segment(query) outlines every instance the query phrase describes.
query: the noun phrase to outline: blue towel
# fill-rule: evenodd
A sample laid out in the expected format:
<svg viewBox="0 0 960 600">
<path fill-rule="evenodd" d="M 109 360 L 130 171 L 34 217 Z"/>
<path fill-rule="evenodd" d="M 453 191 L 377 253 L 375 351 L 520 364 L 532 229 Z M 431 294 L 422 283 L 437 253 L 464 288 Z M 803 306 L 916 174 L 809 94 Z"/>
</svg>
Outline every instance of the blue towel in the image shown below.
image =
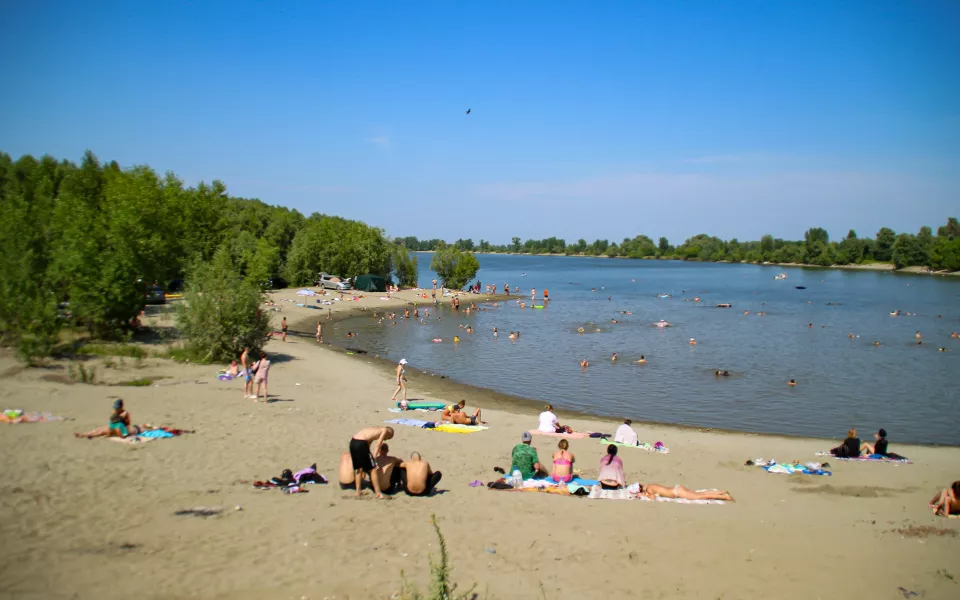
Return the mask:
<svg viewBox="0 0 960 600">
<path fill-rule="evenodd" d="M 156 429 L 154 430 L 148 430 L 140 433 L 137 437 L 148 438 L 170 438 L 175 437 L 174 435 L 161 429 Z"/>
<path fill-rule="evenodd" d="M 402 419 L 398 419 L 388 420 L 384 422 L 390 424 L 411 426 L 421 428 L 428 422 L 424 420 L 400 418 Z"/>
</svg>

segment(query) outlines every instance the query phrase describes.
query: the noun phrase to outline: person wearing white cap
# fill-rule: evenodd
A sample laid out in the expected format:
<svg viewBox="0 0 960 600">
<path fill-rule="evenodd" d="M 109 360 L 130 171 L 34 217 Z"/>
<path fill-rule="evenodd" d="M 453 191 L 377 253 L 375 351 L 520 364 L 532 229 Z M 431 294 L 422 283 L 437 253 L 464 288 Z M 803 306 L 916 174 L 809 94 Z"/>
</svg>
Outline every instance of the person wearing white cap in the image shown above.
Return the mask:
<svg viewBox="0 0 960 600">
<path fill-rule="evenodd" d="M 399 362 L 396 371 L 397 382 L 398 386 L 391 399 L 391 402 L 395 401 L 398 393 L 402 392 L 401 408 L 407 405 L 406 389 L 405 385 L 406 381 L 405 374 L 405 369 L 404 367 L 407 363 L 407 359 L 403 358 Z"/>
</svg>

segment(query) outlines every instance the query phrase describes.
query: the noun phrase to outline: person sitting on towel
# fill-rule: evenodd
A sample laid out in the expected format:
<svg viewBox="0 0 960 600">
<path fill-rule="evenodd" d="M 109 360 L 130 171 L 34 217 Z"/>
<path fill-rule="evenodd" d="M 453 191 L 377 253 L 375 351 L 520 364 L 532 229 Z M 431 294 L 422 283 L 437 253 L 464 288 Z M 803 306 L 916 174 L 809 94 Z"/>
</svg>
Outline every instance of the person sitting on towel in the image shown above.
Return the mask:
<svg viewBox="0 0 960 600">
<path fill-rule="evenodd" d="M 617 455 L 618 447 L 612 444 L 608 446 L 607 453 L 600 461 L 600 467 L 597 478 L 599 481 L 602 489 L 620 489 L 626 485 L 623 469 L 622 461 Z"/>
<path fill-rule="evenodd" d="M 398 475 L 398 490 L 403 489 L 409 496 L 429 496 L 441 479 L 442 475 L 439 471 L 433 472 L 428 462 L 424 460 L 418 452 L 413 452 L 409 460 L 401 462 L 395 471 Z"/>
<path fill-rule="evenodd" d="M 874 435 L 876 442 L 872 445 L 864 441 L 860 446 L 861 454 L 867 456 L 876 454 L 886 456 L 887 454 L 888 441 L 886 439 L 886 430 L 881 428 L 878 432 L 874 433 Z"/>
<path fill-rule="evenodd" d="M 462 399 L 459 403 L 450 405 L 444 408 L 442 415 L 440 420 L 452 423 L 466 425 L 477 425 L 481 424 L 481 411 L 479 408 L 474 411 L 473 415 L 466 415 L 463 411 L 466 405 L 466 401 Z"/>
<path fill-rule="evenodd" d="M 524 480 L 536 477 L 546 477 L 547 475 L 540 462 L 536 449 L 531 446 L 532 440 L 532 435 L 528 432 L 523 432 L 521 442 L 514 447 L 511 454 L 512 464 L 510 471 L 519 470 Z"/>
<path fill-rule="evenodd" d="M 557 417 L 553 412 L 553 408 L 551 404 L 545 404 L 545 410 L 539 416 L 539 422 L 538 431 L 546 433 L 572 433 L 572 429 L 570 427 L 561 425 L 558 421 Z"/>
<path fill-rule="evenodd" d="M 834 456 L 840 458 L 856 458 L 860 456 L 861 452 L 861 442 L 855 429 L 850 429 L 842 445 L 839 446 L 830 450 L 830 453 Z"/>
<path fill-rule="evenodd" d="M 931 500 L 930 505 L 935 515 L 947 516 L 960 514 L 960 480 L 953 482 L 949 488 L 943 490 Z"/>
<path fill-rule="evenodd" d="M 653 499 L 658 497 L 693 500 L 712 500 L 735 501 L 728 492 L 715 490 L 701 491 L 693 491 L 681 485 L 676 485 L 672 487 L 663 486 L 658 484 L 640 484 L 640 489 L 637 495 L 638 497 L 643 496 Z"/>
<path fill-rule="evenodd" d="M 632 421 L 629 419 L 625 419 L 623 424 L 619 426 L 616 431 L 614 441 L 618 443 L 634 446 L 638 445 L 638 434 L 631 428 Z"/>
<path fill-rule="evenodd" d="M 569 442 L 565 439 L 561 439 L 558 444 L 558 451 L 554 452 L 553 457 L 553 470 L 551 477 L 556 483 L 569 483 L 573 478 L 573 465 L 575 461 L 575 456 L 568 450 L 569 446 Z"/>
<path fill-rule="evenodd" d="M 124 408 L 124 404 L 122 399 L 116 399 L 113 404 L 113 411 L 109 418 L 109 425 L 95 429 L 86 433 L 75 433 L 75 437 L 88 439 L 96 437 L 126 437 L 138 435 L 142 430 L 136 425 L 131 425 L 131 419 L 130 415 Z"/>
</svg>

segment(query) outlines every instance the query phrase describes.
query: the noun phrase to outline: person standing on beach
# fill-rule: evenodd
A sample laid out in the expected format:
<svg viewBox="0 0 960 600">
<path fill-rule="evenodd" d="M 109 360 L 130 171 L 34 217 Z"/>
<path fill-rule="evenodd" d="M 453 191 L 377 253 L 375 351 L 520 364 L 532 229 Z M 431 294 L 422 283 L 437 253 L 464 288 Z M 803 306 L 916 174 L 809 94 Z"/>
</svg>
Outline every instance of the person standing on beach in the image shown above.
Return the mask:
<svg viewBox="0 0 960 600">
<path fill-rule="evenodd" d="M 318 343 L 322 343 L 322 322 L 318 320 L 316 331 L 316 340 Z"/>
<path fill-rule="evenodd" d="M 394 393 L 391 399 L 391 402 L 396 401 L 396 397 L 398 393 L 402 392 L 402 399 L 401 403 L 403 407 L 407 404 L 406 389 L 405 385 L 406 381 L 405 374 L 405 366 L 409 362 L 403 357 L 399 362 L 396 368 L 397 389 Z"/>
<path fill-rule="evenodd" d="M 433 278 L 432 283 L 432 296 L 435 300 L 437 293 L 437 280 Z"/>
<path fill-rule="evenodd" d="M 361 430 L 350 439 L 349 450 L 354 471 L 357 496 L 361 495 L 362 482 L 365 474 L 369 475 L 377 498 L 383 498 L 379 478 L 372 473 L 376 466 L 374 454 L 379 454 L 380 446 L 385 440 L 392 439 L 395 431 L 390 427 L 368 427 Z"/>
<path fill-rule="evenodd" d="M 253 397 L 255 402 L 259 402 L 259 397 L 261 385 L 263 386 L 264 396 L 264 402 L 267 402 L 268 396 L 267 390 L 268 376 L 268 371 L 271 363 L 264 352 L 260 352 L 260 360 L 252 366 L 256 372 L 255 380 L 256 386 L 256 391 Z M 251 388 L 254 386 L 251 383 Z"/>
<path fill-rule="evenodd" d="M 287 324 L 286 317 L 282 317 L 281 330 L 282 334 L 281 338 L 284 343 L 286 342 L 288 326 Z"/>
<path fill-rule="evenodd" d="M 245 346 L 241 355 L 240 361 L 244 375 L 244 387 L 243 391 L 245 400 L 252 396 L 253 388 L 253 378 L 249 356 L 249 349 Z"/>
</svg>

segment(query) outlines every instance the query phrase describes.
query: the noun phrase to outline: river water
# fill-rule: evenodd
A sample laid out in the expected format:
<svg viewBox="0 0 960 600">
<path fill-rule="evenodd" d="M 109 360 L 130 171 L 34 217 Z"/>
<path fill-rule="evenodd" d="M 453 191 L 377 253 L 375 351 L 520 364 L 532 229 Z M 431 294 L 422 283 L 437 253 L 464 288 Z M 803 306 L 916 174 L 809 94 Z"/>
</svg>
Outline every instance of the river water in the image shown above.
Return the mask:
<svg viewBox="0 0 960 600">
<path fill-rule="evenodd" d="M 892 442 L 960 445 L 957 377 L 960 372 L 960 341 L 950 334 L 960 330 L 960 280 L 950 278 L 861 271 L 791 268 L 751 265 L 511 255 L 477 255 L 482 268 L 476 277 L 486 284 L 520 286 L 527 309 L 510 300 L 466 314 L 467 299 L 459 311 L 429 306 L 431 314 L 423 325 L 411 319 L 379 325 L 367 316 L 347 326 L 361 334 L 350 344 L 395 360 L 405 356 L 413 366 L 440 373 L 462 382 L 594 414 L 685 425 L 821 437 L 843 437 L 847 429 L 855 426 L 863 439 L 882 426 Z M 529 308 L 531 288 L 548 289 L 550 300 L 542 310 Z M 431 253 L 419 253 L 421 285 L 429 286 Z M 673 325 L 667 329 L 652 326 L 662 318 Z M 515 344 L 507 338 L 512 330 L 521 332 Z M 716 377 L 717 369 L 729 371 L 730 377 Z M 585 370 L 579 366 L 583 357 L 591 363 Z M 773 278 L 780 271 L 787 274 L 785 281 Z M 897 308 L 910 315 L 889 316 Z M 716 308 L 719 303 L 731 303 L 733 308 Z M 915 344 L 918 330 L 924 344 Z M 459 326 L 474 328 L 472 336 Z M 633 363 L 643 355 L 646 365 Z"/>
</svg>

